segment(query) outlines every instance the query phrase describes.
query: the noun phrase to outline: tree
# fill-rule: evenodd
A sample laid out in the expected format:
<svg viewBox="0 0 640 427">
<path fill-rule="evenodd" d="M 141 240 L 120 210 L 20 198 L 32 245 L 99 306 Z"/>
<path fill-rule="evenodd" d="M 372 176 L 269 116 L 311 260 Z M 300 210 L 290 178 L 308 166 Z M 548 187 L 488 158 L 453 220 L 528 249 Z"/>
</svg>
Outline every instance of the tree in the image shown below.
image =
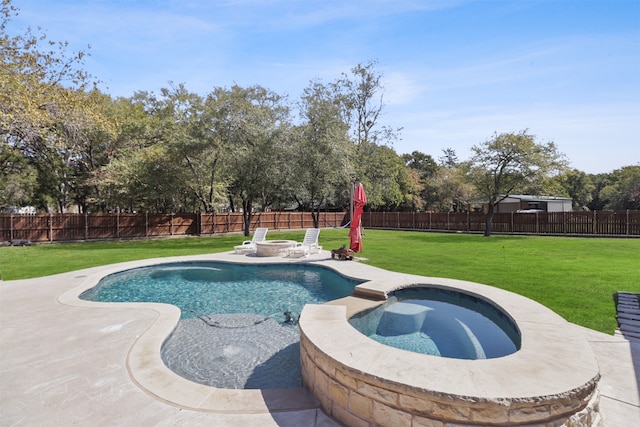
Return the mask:
<svg viewBox="0 0 640 427">
<path fill-rule="evenodd" d="M 354 148 L 352 162 L 356 179 L 363 183 L 367 191 L 368 206 L 373 208 L 396 207 L 413 203 L 415 188 L 401 157 L 390 147 L 400 136 L 401 128 L 393 128 L 383 125 L 381 120 L 385 106 L 384 99 L 384 88 L 382 82 L 382 74 L 376 71 L 377 61 L 371 61 L 363 65 L 359 64 L 350 70 L 350 74 L 343 73 L 341 78 L 331 85 L 332 89 L 341 103 L 344 120 L 349 125 Z"/>
<path fill-rule="evenodd" d="M 226 182 L 218 178 L 220 171 L 221 143 L 214 128 L 216 113 L 215 106 L 206 104 L 201 96 L 188 91 L 184 85 L 172 85 L 168 88 L 162 88 L 159 97 L 152 93 L 138 92 L 130 99 L 121 98 L 112 104 L 109 113 L 119 124 L 116 140 L 111 147 L 110 165 L 102 169 L 95 177 L 104 205 L 113 208 L 124 205 L 129 208 L 156 211 L 161 208 L 173 211 L 214 211 L 217 202 L 226 197 Z M 145 195 L 139 195 L 139 189 L 144 189 Z"/>
<path fill-rule="evenodd" d="M 398 138 L 401 129 L 393 129 L 380 124 L 380 119 L 385 106 L 382 79 L 382 74 L 374 70 L 378 61 L 371 61 L 364 65 L 360 64 L 351 69 L 351 76 L 343 73 L 342 78 L 332 85 L 341 100 L 345 121 L 350 124 L 353 140 L 357 146 L 365 142 L 376 144 L 390 144 Z"/>
<path fill-rule="evenodd" d="M 640 209 L 640 166 L 626 166 L 622 168 L 614 171 L 609 176 L 608 183 L 600 189 L 598 196 L 604 203 L 604 208 L 611 210 L 624 210 L 631 209 L 636 210 Z"/>
<path fill-rule="evenodd" d="M 181 172 L 175 163 L 166 161 L 168 154 L 164 145 L 156 144 L 151 146 L 133 150 L 128 149 L 123 151 L 107 165 L 100 170 L 98 174 L 103 193 L 107 194 L 111 210 L 140 210 L 159 213 L 174 212 L 180 208 L 185 193 L 180 178 L 176 178 Z"/>
<path fill-rule="evenodd" d="M 47 129 L 52 120 L 50 113 L 58 104 L 64 103 L 67 92 L 59 89 L 65 87 L 80 91 L 84 91 L 90 83 L 90 76 L 80 68 L 86 53 L 82 51 L 69 55 L 67 42 L 54 42 L 47 39 L 46 34 L 34 35 L 30 28 L 22 35 L 10 36 L 5 32 L 12 16 L 17 14 L 17 9 L 11 5 L 11 0 L 2 0 L 0 12 L 0 134 L 22 138 L 27 138 L 33 134 L 40 134 Z"/>
<path fill-rule="evenodd" d="M 242 209 L 245 235 L 249 235 L 255 201 L 264 200 L 274 189 L 270 186 L 278 184 L 273 178 L 285 163 L 285 156 L 280 148 L 285 140 L 286 130 L 289 125 L 289 110 L 284 98 L 274 92 L 257 85 L 246 89 L 234 84 L 229 90 L 218 88 L 209 96 L 207 102 L 215 105 L 214 129 L 220 140 L 224 142 L 226 149 L 225 163 L 230 172 L 229 199 L 232 206 L 235 198 L 240 200 Z"/>
<path fill-rule="evenodd" d="M 461 163 L 447 167 L 442 166 L 432 180 L 432 185 L 435 190 L 435 196 L 433 206 L 436 210 L 448 212 L 462 212 L 467 210 L 473 194 L 473 186 L 468 179 L 469 165 L 466 161 Z"/>
<path fill-rule="evenodd" d="M 478 193 L 487 200 L 488 210 L 484 236 L 490 236 L 494 207 L 516 189 L 532 185 L 555 172 L 562 170 L 565 166 L 564 156 L 557 149 L 553 142 L 543 143 L 536 143 L 535 138 L 525 130 L 518 133 L 510 133 L 494 134 L 493 138 L 479 145 L 475 145 L 471 148 L 474 154 L 471 160 L 470 177 Z"/>
<path fill-rule="evenodd" d="M 395 210 L 404 205 L 411 199 L 412 187 L 412 181 L 408 169 L 405 165 L 403 160 L 391 147 L 364 142 L 358 148 L 358 153 L 354 162 L 358 162 L 356 179 L 363 183 L 367 193 L 367 206 L 373 210 Z"/>
<path fill-rule="evenodd" d="M 45 34 L 35 36 L 29 28 L 24 34 L 11 37 L 4 33 L 12 15 L 17 13 L 10 0 L 3 0 L 0 15 L 0 134 L 11 147 L 20 151 L 30 169 L 37 171 L 37 196 L 31 199 L 40 199 L 42 208 L 49 209 L 50 202 L 56 202 L 59 211 L 64 212 L 73 197 L 73 178 L 77 168 L 75 163 L 83 157 L 90 140 L 89 135 L 100 128 L 104 131 L 110 131 L 109 123 L 102 120 L 98 106 L 100 95 L 96 89 L 97 83 L 81 68 L 85 55 L 84 51 L 68 53 L 68 42 L 54 42 L 47 39 Z"/>
<path fill-rule="evenodd" d="M 141 165 L 147 160 L 169 158 L 165 147 L 153 153 L 147 151 L 154 145 L 162 145 L 165 140 L 166 128 L 165 121 L 159 112 L 158 101 L 154 95 L 146 92 L 137 92 L 130 98 L 123 97 L 107 101 L 102 110 L 107 120 L 117 124 L 113 135 L 97 134 L 93 139 L 93 144 L 99 147 L 90 155 L 94 166 L 85 184 L 93 188 L 94 195 L 86 208 L 104 212 L 112 211 L 125 206 L 133 210 L 157 211 L 157 206 L 164 205 L 164 202 L 149 202 L 159 196 L 148 192 L 138 204 L 134 196 L 128 192 L 130 190 L 137 194 L 138 189 L 144 187 L 148 190 L 153 189 L 153 183 L 146 180 L 159 179 L 141 171 L 150 169 Z M 155 156 L 162 150 L 160 158 Z"/>
<path fill-rule="evenodd" d="M 297 128 L 297 135 L 293 142 L 292 156 L 290 160 L 292 167 L 292 186 L 295 190 L 295 198 L 302 209 L 311 211 L 315 228 L 319 227 L 319 214 L 322 206 L 334 201 L 342 194 L 341 189 L 348 189 L 352 171 L 350 162 L 352 145 L 348 137 L 348 126 L 341 116 L 340 103 L 328 87 L 318 82 L 312 82 L 304 91 L 299 104 L 303 124 Z"/>
<path fill-rule="evenodd" d="M 408 191 L 404 198 L 404 202 L 400 205 L 399 209 L 403 211 L 411 211 L 409 212 L 419 211 L 425 207 L 426 203 L 422 196 L 425 192 L 425 186 L 417 170 L 410 168 L 406 168 L 406 176 Z"/>
<path fill-rule="evenodd" d="M 450 168 L 459 165 L 458 157 L 454 149 L 450 148 L 446 148 L 442 150 L 443 155 L 438 158 L 440 166 Z"/>
<path fill-rule="evenodd" d="M 566 196 L 571 197 L 574 210 L 588 210 L 588 206 L 593 199 L 593 193 L 596 188 L 592 181 L 590 176 L 583 172 L 576 169 L 568 169 L 567 171 L 553 178 Z"/>
<path fill-rule="evenodd" d="M 11 206 L 24 206 L 31 203 L 36 186 L 37 173 L 33 167 L 29 165 L 27 160 L 15 146 L 7 141 L 7 135 L 0 142 L 0 211 Z"/>
<path fill-rule="evenodd" d="M 404 161 L 406 166 L 419 172 L 421 178 L 426 179 L 434 175 L 438 171 L 438 166 L 431 155 L 426 154 L 419 151 L 414 151 L 410 154 L 406 154 L 402 155 Z"/>
<path fill-rule="evenodd" d="M 102 112 L 106 97 L 96 90 L 86 92 L 69 89 L 61 89 L 67 92 L 64 103 L 59 103 L 49 109 L 52 121 L 47 132 L 31 141 L 30 147 L 38 169 L 39 193 L 49 196 L 56 204 L 59 212 L 65 212 L 74 201 L 81 206 L 86 206 L 86 199 L 92 194 L 86 181 L 92 171 L 100 165 L 97 161 L 101 156 L 100 152 L 103 147 L 100 142 L 113 136 L 114 128 L 112 123 L 105 119 Z"/>
<path fill-rule="evenodd" d="M 216 129 L 218 121 L 218 105 L 209 97 L 206 101 L 197 94 L 190 92 L 181 84 L 162 90 L 162 100 L 161 105 L 165 131 L 164 139 L 167 146 L 169 156 L 166 160 L 173 162 L 182 172 L 183 184 L 185 188 L 199 204 L 198 210 L 202 209 L 206 212 L 212 212 L 216 210 L 216 202 L 222 201 L 227 182 L 222 178 L 221 165 L 224 154 L 225 141 L 221 139 Z"/>
<path fill-rule="evenodd" d="M 430 186 L 433 190 L 430 207 L 440 211 L 451 212 L 462 212 L 468 209 L 469 202 L 473 194 L 473 186 L 469 181 L 467 176 L 469 171 L 469 162 L 459 162 L 455 149 L 447 148 L 442 150 L 443 155 L 439 157 L 439 169 L 431 180 Z"/>
<path fill-rule="evenodd" d="M 430 155 L 418 151 L 414 151 L 410 154 L 404 154 L 402 157 L 405 164 L 410 170 L 416 173 L 417 178 L 414 182 L 412 194 L 413 194 L 413 201 L 412 206 L 414 210 L 426 209 L 430 205 L 434 203 L 435 188 L 433 186 L 433 179 L 438 173 L 439 167 Z"/>
</svg>

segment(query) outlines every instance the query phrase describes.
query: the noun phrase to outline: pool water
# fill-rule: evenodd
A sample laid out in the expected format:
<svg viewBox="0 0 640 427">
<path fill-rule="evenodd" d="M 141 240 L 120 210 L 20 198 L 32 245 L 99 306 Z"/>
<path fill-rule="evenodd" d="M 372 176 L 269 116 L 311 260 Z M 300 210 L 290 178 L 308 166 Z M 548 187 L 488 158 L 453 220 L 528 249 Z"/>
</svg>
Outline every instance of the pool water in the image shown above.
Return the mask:
<svg viewBox="0 0 640 427">
<path fill-rule="evenodd" d="M 165 264 L 123 271 L 103 278 L 96 286 L 80 295 L 80 299 L 105 302 L 156 302 L 172 304 L 180 308 L 182 317 L 175 330 L 163 345 L 161 356 L 165 364 L 176 373 L 192 381 L 221 388 L 241 389 L 298 387 L 302 385 L 299 356 L 299 331 L 295 323 L 305 304 L 320 304 L 350 295 L 359 281 L 345 277 L 331 270 L 319 266 L 286 264 L 254 265 L 213 262 L 190 262 Z"/>
<path fill-rule="evenodd" d="M 317 266 L 281 264 L 258 265 L 235 264 L 219 262 L 191 262 L 166 264 L 129 270 L 110 275 L 104 278 L 94 287 L 83 293 L 80 298 L 85 300 L 107 302 L 156 302 L 174 304 L 182 310 L 181 318 L 186 319 L 206 315 L 228 313 L 250 313 L 271 317 L 280 323 L 285 320 L 284 312 L 289 310 L 295 318 L 306 303 L 321 303 L 351 295 L 359 281 L 347 278 L 329 269 Z"/>
<path fill-rule="evenodd" d="M 517 327 L 509 317 L 494 305 L 474 296 L 454 291 L 422 287 L 402 289 L 391 294 L 388 301 L 376 308 L 353 316 L 349 321 L 360 332 L 383 344 L 414 352 L 437 356 L 462 359 L 484 359 L 501 357 L 518 351 L 520 344 L 520 337 Z"/>
</svg>

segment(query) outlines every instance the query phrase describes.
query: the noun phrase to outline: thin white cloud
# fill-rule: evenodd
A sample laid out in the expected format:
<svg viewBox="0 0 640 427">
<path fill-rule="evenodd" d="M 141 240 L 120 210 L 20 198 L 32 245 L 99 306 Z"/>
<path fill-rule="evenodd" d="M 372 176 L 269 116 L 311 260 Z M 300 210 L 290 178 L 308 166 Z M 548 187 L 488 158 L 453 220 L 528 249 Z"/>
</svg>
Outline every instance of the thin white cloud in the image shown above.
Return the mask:
<svg viewBox="0 0 640 427">
<path fill-rule="evenodd" d="M 244 15 L 253 16 L 259 16 L 266 21 L 266 28 L 273 30 L 295 30 L 318 27 L 338 22 L 348 25 L 348 21 L 375 21 L 381 18 L 410 12 L 433 11 L 458 7 L 464 1 L 448 0 L 432 0 L 428 1 L 416 0 L 412 1 L 382 0 L 308 0 L 304 1 L 296 0 L 236 0 L 221 3 L 227 9 L 236 8 L 242 10 Z"/>
<path fill-rule="evenodd" d="M 415 81 L 413 77 L 410 74 L 396 71 L 383 75 L 385 100 L 390 106 L 397 105 L 404 105 L 409 104 L 418 100 L 424 95 L 425 87 Z"/>
</svg>

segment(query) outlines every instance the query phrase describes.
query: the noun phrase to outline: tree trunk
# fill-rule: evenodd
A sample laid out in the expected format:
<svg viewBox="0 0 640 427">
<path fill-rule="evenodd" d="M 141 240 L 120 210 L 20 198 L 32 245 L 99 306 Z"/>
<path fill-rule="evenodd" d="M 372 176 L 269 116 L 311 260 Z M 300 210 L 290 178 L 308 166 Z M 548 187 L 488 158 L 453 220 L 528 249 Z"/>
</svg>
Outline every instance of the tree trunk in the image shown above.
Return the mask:
<svg viewBox="0 0 640 427">
<path fill-rule="evenodd" d="M 318 207 L 317 210 L 313 208 L 311 210 L 312 219 L 314 224 L 314 228 L 320 228 L 319 225 L 320 207 Z"/>
<path fill-rule="evenodd" d="M 229 211 L 232 212 L 236 213 L 235 207 L 234 200 L 233 202 L 233 198 L 229 193 L 228 197 L 229 205 Z"/>
<path fill-rule="evenodd" d="M 494 210 L 494 204 L 490 202 L 488 208 L 488 210 L 486 220 L 484 236 L 488 238 L 491 234 L 492 225 L 492 221 Z"/>
<path fill-rule="evenodd" d="M 244 233 L 245 237 L 250 235 L 250 230 L 252 215 L 252 199 L 248 199 L 242 201 L 243 209 L 243 213 Z"/>
</svg>

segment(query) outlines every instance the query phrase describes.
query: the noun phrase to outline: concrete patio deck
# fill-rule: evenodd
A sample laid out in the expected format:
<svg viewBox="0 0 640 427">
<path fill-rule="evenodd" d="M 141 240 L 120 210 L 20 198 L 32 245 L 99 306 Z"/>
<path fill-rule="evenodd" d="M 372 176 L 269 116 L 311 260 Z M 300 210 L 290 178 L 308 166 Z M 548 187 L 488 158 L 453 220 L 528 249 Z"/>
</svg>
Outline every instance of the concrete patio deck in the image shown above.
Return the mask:
<svg viewBox="0 0 640 427">
<path fill-rule="evenodd" d="M 93 277 L 109 272 L 149 264 L 148 260 L 81 270 L 43 278 L 1 282 L 0 287 L 0 426 L 78 425 L 107 426 L 121 425 L 258 426 L 337 426 L 335 422 L 323 413 L 311 395 L 304 389 L 262 391 L 228 390 L 221 394 L 210 392 L 209 401 L 191 403 L 183 388 L 175 391 L 175 398 L 160 397 L 137 380 L 140 376 L 131 360 L 131 352 L 134 344 L 157 324 L 162 313 L 152 307 L 122 304 L 112 307 L 69 304 L 68 295 L 85 284 Z M 576 334 L 584 334 L 596 356 L 602 377 L 599 384 L 601 413 L 606 426 L 623 427 L 640 424 L 640 342 L 631 342 L 619 336 L 611 336 L 573 325 Z M 263 262 L 274 261 L 224 253 L 205 256 L 172 258 L 165 260 L 235 260 Z M 144 376 L 157 387 L 162 387 L 163 376 L 148 371 Z M 335 261 L 342 267 L 352 268 L 354 277 L 367 265 Z M 310 256 L 307 261 L 329 260 L 329 253 L 325 251 Z M 194 384 L 185 380 L 187 388 Z"/>
</svg>

